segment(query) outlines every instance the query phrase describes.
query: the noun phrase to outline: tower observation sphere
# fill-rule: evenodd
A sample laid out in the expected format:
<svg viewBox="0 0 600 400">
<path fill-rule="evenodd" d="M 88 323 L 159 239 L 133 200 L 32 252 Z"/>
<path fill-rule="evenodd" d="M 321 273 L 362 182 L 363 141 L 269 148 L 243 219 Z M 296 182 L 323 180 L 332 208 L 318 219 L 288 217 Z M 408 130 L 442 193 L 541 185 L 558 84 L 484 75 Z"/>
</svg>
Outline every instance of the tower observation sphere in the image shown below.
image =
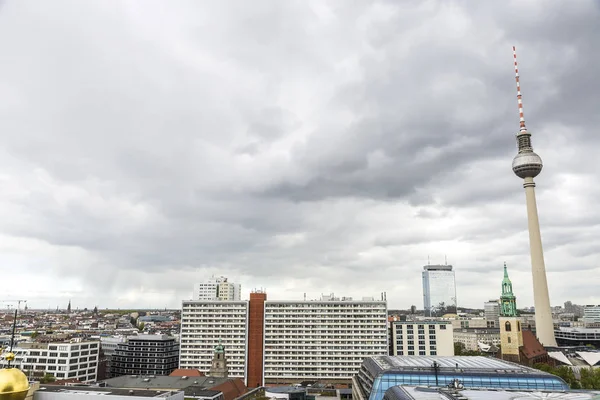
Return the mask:
<svg viewBox="0 0 600 400">
<path fill-rule="evenodd" d="M 542 171 L 543 165 L 542 161 L 540 156 L 534 152 L 531 148 L 523 150 L 519 149 L 518 154 L 514 158 L 512 164 L 512 170 L 518 177 L 523 179 L 528 178 L 533 178 L 537 176 Z"/>
</svg>

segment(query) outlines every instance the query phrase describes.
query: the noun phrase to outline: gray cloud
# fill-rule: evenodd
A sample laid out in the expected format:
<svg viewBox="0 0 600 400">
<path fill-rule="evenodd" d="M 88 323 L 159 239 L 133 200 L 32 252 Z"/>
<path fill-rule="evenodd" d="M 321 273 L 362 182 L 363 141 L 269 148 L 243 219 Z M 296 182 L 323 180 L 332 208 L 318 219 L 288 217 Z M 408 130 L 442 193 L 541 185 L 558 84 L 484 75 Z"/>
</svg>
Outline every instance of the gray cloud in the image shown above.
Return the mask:
<svg viewBox="0 0 600 400">
<path fill-rule="evenodd" d="M 552 301 L 599 302 L 592 279 L 566 278 L 567 271 L 582 271 L 591 278 L 598 272 L 598 170 L 596 129 L 600 99 L 596 73 L 600 60 L 595 48 L 600 36 L 598 2 L 580 1 L 565 10 L 560 1 L 471 6 L 458 2 L 422 2 L 358 1 L 349 8 L 345 2 L 178 2 L 113 3 L 64 1 L 50 3 L 0 2 L 0 232 L 0 262 L 4 278 L 15 282 L 14 296 L 28 296 L 32 305 L 63 304 L 69 297 L 82 306 L 175 306 L 191 292 L 191 283 L 216 273 L 241 281 L 246 291 L 263 286 L 272 298 L 314 296 L 331 291 L 358 297 L 387 292 L 392 309 L 421 304 L 420 272 L 428 257 L 435 263 L 447 259 L 457 267 L 459 298 L 464 305 L 479 306 L 498 289 L 503 261 L 508 261 L 521 305 L 532 303 L 523 190 L 510 170 L 517 120 L 511 45 L 518 47 L 526 116 L 535 147 L 545 161 L 537 193 Z"/>
</svg>

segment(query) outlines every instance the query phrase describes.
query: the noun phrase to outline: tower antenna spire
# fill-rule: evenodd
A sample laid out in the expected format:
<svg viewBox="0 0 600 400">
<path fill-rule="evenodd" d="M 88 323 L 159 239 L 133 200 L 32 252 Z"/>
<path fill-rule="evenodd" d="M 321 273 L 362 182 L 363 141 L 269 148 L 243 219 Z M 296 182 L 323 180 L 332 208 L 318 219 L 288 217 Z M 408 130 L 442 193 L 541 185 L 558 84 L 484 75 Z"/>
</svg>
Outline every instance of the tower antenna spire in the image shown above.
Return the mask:
<svg viewBox="0 0 600 400">
<path fill-rule="evenodd" d="M 527 130 L 525 123 L 523 108 L 522 99 L 519 76 L 517 58 L 516 51 L 516 47 L 514 46 L 512 47 L 513 51 L 514 65 L 515 72 L 515 76 L 517 91 L 517 97 L 518 105 L 520 120 L 520 132 L 526 132 Z"/>
</svg>

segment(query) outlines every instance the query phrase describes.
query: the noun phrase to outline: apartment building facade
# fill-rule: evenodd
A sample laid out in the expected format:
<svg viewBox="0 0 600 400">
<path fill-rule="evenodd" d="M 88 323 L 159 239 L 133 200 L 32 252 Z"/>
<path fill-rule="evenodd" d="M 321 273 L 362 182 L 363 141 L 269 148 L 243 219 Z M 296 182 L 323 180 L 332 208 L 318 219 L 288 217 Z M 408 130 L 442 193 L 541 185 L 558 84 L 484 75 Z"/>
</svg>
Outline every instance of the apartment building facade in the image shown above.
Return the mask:
<svg viewBox="0 0 600 400">
<path fill-rule="evenodd" d="M 424 356 L 454 356 L 454 346 L 453 325 L 448 321 L 396 321 L 391 324 L 391 348 L 393 356 L 409 356 L 413 355 Z"/>
<path fill-rule="evenodd" d="M 215 347 L 220 341 L 227 350 L 227 360 L 229 371 L 229 377 L 245 378 L 246 372 L 247 336 L 248 301 L 209 301 L 191 300 L 182 302 L 179 364 L 180 368 L 198 369 L 205 373 L 210 370 Z"/>
<path fill-rule="evenodd" d="M 82 341 L 80 342 L 42 343 L 35 342 L 29 343 L 19 343 L 13 350 L 15 359 L 12 365 L 20 369 L 31 379 L 38 379 L 48 374 L 54 376 L 57 380 L 68 379 L 77 379 L 84 383 L 90 383 L 97 380 L 100 345 L 100 341 Z M 1 363 L 5 364 L 7 360 L 2 359 Z"/>
<path fill-rule="evenodd" d="M 265 383 L 286 383 L 310 380 L 347 381 L 354 375 L 364 359 L 370 356 L 387 354 L 387 307 L 385 301 L 341 299 L 332 298 L 318 301 L 269 301 L 265 303 L 264 377 Z"/>
<path fill-rule="evenodd" d="M 125 375 L 168 375 L 178 367 L 179 355 L 179 345 L 174 338 L 166 335 L 139 335 L 128 337 L 126 341 L 118 344 L 112 356 L 110 368 L 110 376 L 115 377 Z"/>
<path fill-rule="evenodd" d="M 339 381 L 349 382 L 366 357 L 388 354 L 387 321 L 387 301 L 376 301 L 371 298 L 357 301 L 347 298 L 324 297 L 317 301 L 266 301 L 266 293 L 251 293 L 250 302 L 237 302 L 217 301 L 211 302 L 183 301 L 181 337 L 180 368 L 197 368 L 204 372 L 210 369 L 213 348 L 220 338 L 227 351 L 229 377 L 247 377 L 247 386 L 254 387 L 271 383 L 296 383 L 304 380 Z"/>
</svg>

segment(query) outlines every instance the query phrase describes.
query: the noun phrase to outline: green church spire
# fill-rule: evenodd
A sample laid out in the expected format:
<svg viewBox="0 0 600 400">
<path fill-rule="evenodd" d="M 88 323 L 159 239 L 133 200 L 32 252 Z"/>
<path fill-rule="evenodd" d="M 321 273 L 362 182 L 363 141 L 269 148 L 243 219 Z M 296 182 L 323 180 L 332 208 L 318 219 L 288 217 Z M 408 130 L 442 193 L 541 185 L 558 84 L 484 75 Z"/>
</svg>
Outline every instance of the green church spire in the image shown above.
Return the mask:
<svg viewBox="0 0 600 400">
<path fill-rule="evenodd" d="M 516 302 L 516 298 L 512 290 L 512 284 L 508 276 L 507 267 L 505 262 L 504 264 L 504 277 L 502 282 L 502 286 L 501 305 L 500 315 L 506 317 L 513 317 L 517 316 Z"/>
</svg>

